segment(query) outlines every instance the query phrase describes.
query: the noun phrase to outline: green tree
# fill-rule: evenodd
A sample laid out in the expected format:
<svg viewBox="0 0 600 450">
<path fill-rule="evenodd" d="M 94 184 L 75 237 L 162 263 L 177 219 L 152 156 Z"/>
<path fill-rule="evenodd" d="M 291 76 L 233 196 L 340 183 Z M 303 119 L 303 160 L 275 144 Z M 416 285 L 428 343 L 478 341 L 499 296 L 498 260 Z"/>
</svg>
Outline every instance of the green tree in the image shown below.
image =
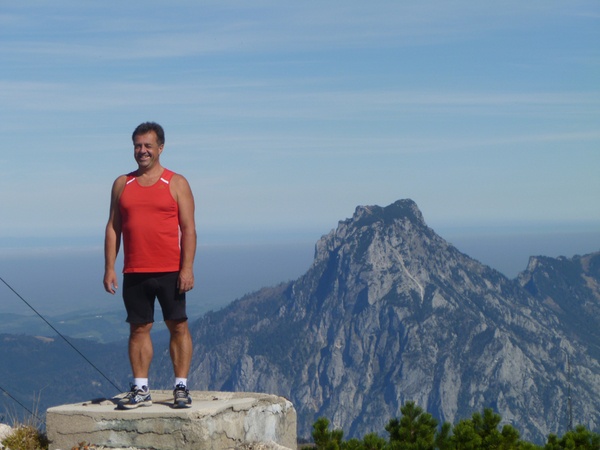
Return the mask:
<svg viewBox="0 0 600 450">
<path fill-rule="evenodd" d="M 502 435 L 498 429 L 498 427 L 502 419 L 500 415 L 495 413 L 492 408 L 485 408 L 483 415 L 477 411 L 472 415 L 472 419 L 475 432 L 481 437 L 481 448 L 484 450 L 490 450 L 501 449 L 503 441 Z"/>
<path fill-rule="evenodd" d="M 390 435 L 388 446 L 390 450 L 434 450 L 435 446 L 435 440 L 438 421 L 428 413 L 424 413 L 422 408 L 409 401 L 404 404 L 401 408 L 402 415 L 400 419 L 395 418 L 391 419 L 385 428 Z"/>
<path fill-rule="evenodd" d="M 511 425 L 504 425 L 500 431 L 501 416 L 489 408 L 484 408 L 483 413 L 475 412 L 470 419 L 460 420 L 454 427 L 446 421 L 438 429 L 438 421 L 413 402 L 407 402 L 401 409 L 401 418 L 391 418 L 385 429 L 390 434 L 389 442 L 374 433 L 369 433 L 362 439 L 355 438 L 342 442 L 343 430 L 329 431 L 329 420 L 323 417 L 319 418 L 313 425 L 312 435 L 318 450 L 600 450 L 600 435 L 591 432 L 581 425 L 559 439 L 556 435 L 549 435 L 547 444 L 542 447 L 520 440 L 520 432 Z"/>
<path fill-rule="evenodd" d="M 387 444 L 386 440 L 375 433 L 369 433 L 363 437 L 362 446 L 362 450 L 383 450 Z"/>
<path fill-rule="evenodd" d="M 541 450 L 541 448 L 532 444 L 521 441 L 519 431 L 511 425 L 504 425 L 500 431 L 499 426 L 502 418 L 490 408 L 485 408 L 482 414 L 477 412 L 472 415 L 472 419 L 468 420 L 462 420 L 454 427 L 452 439 L 456 450 Z"/>
<path fill-rule="evenodd" d="M 518 445 L 519 450 L 543 450 L 543 447 L 540 446 L 526 441 L 519 441 L 519 447 Z"/>
<path fill-rule="evenodd" d="M 472 420 L 463 420 L 458 421 L 460 422 L 453 427 L 453 434 L 451 438 L 452 446 L 455 450 L 477 450 L 481 448 L 482 439 L 480 435 L 476 432 L 474 424 Z"/>
<path fill-rule="evenodd" d="M 341 450 L 383 450 L 387 444 L 386 440 L 375 433 L 370 433 L 365 435 L 362 440 L 355 438 L 346 441 L 341 444 Z"/>
<path fill-rule="evenodd" d="M 454 448 L 451 438 L 451 434 L 452 426 L 449 422 L 444 422 L 438 432 L 436 432 L 434 443 L 435 448 L 441 450 L 453 450 Z"/>
<path fill-rule="evenodd" d="M 518 430 L 511 425 L 507 424 L 503 426 L 501 433 L 502 437 L 501 449 L 505 450 L 521 448 L 520 434 Z"/>
<path fill-rule="evenodd" d="M 343 436 L 343 430 L 337 430 L 329 431 L 328 427 L 329 425 L 329 420 L 324 417 L 319 417 L 313 426 L 312 436 L 318 450 L 339 450 Z"/>
<path fill-rule="evenodd" d="M 341 444 L 341 450 L 364 450 L 364 446 L 362 441 L 356 438 L 352 438 L 351 440 L 345 441 Z"/>
<path fill-rule="evenodd" d="M 554 434 L 549 435 L 547 443 L 544 447 L 544 450 L 600 450 L 600 435 L 597 434 L 590 431 L 583 425 L 579 425 L 573 430 L 571 430 L 564 434 L 560 439 Z"/>
</svg>

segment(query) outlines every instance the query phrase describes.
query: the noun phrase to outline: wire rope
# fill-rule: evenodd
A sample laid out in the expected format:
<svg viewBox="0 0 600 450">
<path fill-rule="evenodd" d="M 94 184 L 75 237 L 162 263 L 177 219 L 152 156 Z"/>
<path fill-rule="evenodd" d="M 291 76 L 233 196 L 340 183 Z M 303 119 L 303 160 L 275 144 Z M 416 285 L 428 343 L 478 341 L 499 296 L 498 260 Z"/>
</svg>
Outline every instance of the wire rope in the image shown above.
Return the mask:
<svg viewBox="0 0 600 450">
<path fill-rule="evenodd" d="M 24 405 L 11 395 L 11 394 L 1 387 L 0 386 L 0 390 L 23 408 L 27 411 L 41 423 L 45 422 L 38 416 L 26 407 Z"/>
<path fill-rule="evenodd" d="M 87 358 L 52 325 L 39 313 L 14 289 L 0 276 L 0 280 L 19 298 L 36 314 L 53 330 L 72 348 L 105 379 L 120 393 L 124 391 L 120 388 L 112 381 L 99 369 Z"/>
</svg>

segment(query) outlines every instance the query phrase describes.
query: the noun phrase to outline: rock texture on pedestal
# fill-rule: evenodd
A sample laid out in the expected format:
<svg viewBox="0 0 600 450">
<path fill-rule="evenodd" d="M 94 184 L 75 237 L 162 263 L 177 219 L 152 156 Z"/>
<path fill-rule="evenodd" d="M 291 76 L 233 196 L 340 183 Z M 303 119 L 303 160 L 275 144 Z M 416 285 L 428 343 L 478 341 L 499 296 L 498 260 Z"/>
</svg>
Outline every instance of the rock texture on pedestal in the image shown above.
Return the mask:
<svg viewBox="0 0 600 450">
<path fill-rule="evenodd" d="M 115 408 L 118 398 L 53 407 L 47 410 L 47 433 L 50 440 L 50 449 L 69 449 L 81 442 L 115 448 L 160 449 L 199 449 L 214 450 L 231 449 L 256 443 L 271 442 L 289 448 L 296 448 L 296 413 L 292 403 L 284 398 L 266 394 L 191 391 L 193 402 L 191 409 L 172 409 L 172 391 L 152 391 L 153 406 L 121 411 Z"/>
</svg>

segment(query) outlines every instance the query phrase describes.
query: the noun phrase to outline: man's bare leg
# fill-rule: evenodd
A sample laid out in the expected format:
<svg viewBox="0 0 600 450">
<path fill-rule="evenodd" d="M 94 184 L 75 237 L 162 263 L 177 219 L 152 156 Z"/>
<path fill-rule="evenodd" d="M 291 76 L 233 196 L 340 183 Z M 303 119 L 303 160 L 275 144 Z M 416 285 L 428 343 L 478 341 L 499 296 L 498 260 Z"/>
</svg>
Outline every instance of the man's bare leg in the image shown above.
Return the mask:
<svg viewBox="0 0 600 450">
<path fill-rule="evenodd" d="M 129 352 L 129 356 L 134 378 L 148 378 L 149 369 L 153 356 L 153 348 L 150 333 L 153 323 L 149 323 L 147 324 L 130 324 Z"/>
<path fill-rule="evenodd" d="M 170 352 L 177 385 L 173 391 L 174 397 L 174 408 L 185 408 L 191 406 L 192 400 L 187 385 L 187 377 L 190 369 L 193 347 L 191 337 L 188 326 L 187 320 L 170 320 L 165 322 L 170 332 Z"/>
<path fill-rule="evenodd" d="M 167 320 L 165 322 L 170 332 L 170 353 L 173 365 L 174 373 L 175 377 L 180 378 L 187 378 L 191 363 L 193 348 L 191 336 L 188 326 L 187 319 L 181 320 Z"/>
<path fill-rule="evenodd" d="M 149 368 L 153 355 L 153 349 L 150 337 L 150 331 L 152 327 L 152 323 L 146 324 L 130 324 L 129 351 L 129 356 L 134 378 L 134 382 L 129 393 L 119 400 L 118 405 L 118 409 L 129 409 L 136 408 L 140 406 L 152 406 L 151 397 L 147 383 Z"/>
</svg>

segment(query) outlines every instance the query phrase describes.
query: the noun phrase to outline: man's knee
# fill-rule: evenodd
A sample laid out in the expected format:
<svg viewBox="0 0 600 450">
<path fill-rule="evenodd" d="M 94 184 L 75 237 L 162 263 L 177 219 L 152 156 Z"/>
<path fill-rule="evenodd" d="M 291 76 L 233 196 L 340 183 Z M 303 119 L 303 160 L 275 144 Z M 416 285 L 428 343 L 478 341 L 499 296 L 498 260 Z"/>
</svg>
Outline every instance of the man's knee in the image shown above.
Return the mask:
<svg viewBox="0 0 600 450">
<path fill-rule="evenodd" d="M 165 323 L 171 334 L 172 335 L 184 335 L 189 333 L 188 323 L 187 319 L 182 319 L 180 320 L 166 320 Z"/>
<path fill-rule="evenodd" d="M 130 324 L 130 336 L 131 338 L 142 337 L 146 335 L 149 335 L 153 324 L 151 323 L 147 323 L 145 324 Z"/>
</svg>

